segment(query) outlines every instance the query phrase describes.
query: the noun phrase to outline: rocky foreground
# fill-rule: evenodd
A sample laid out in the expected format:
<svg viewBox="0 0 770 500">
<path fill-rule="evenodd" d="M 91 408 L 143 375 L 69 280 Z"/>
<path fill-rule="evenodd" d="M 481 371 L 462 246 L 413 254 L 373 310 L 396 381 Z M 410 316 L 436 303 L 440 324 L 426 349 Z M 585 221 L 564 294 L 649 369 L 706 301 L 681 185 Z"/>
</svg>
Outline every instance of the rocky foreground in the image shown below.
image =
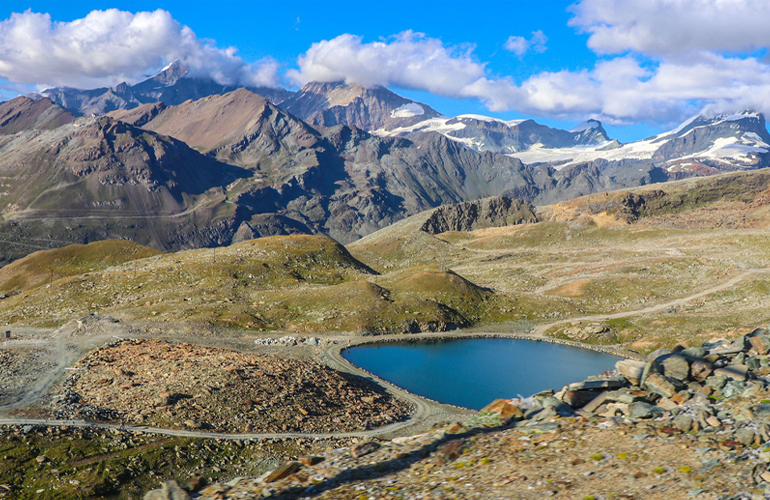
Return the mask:
<svg viewBox="0 0 770 500">
<path fill-rule="evenodd" d="M 117 422 L 167 428 L 205 429 L 229 432 L 304 432 L 315 433 L 360 430 L 381 426 L 405 418 L 411 411 L 410 407 L 374 384 L 329 368 L 317 362 L 292 360 L 266 355 L 247 354 L 216 348 L 154 340 L 131 340 L 115 342 L 92 352 L 77 363 L 71 375 L 53 397 L 49 409 L 55 417 Z"/>
<path fill-rule="evenodd" d="M 297 498 L 351 499 L 556 498 L 608 499 L 673 498 L 728 499 L 770 498 L 770 332 L 759 329 L 732 342 L 722 340 L 706 343 L 701 347 L 654 351 L 646 361 L 625 360 L 618 362 L 616 374 L 569 385 L 558 392 L 546 391 L 524 400 L 497 400 L 468 422 L 442 425 L 427 433 L 385 441 L 371 441 L 290 462 L 258 478 L 196 486 L 185 490 L 170 482 L 147 495 L 146 499 Z"/>
</svg>

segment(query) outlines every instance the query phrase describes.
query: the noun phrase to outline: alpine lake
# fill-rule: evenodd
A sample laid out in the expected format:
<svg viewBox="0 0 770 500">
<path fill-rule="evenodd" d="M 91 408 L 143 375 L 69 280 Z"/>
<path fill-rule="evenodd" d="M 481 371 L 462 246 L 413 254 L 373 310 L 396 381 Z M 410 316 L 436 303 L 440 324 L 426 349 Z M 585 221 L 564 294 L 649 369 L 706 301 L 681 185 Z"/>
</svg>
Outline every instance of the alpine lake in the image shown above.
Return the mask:
<svg viewBox="0 0 770 500">
<path fill-rule="evenodd" d="M 583 381 L 588 377 L 613 369 L 616 362 L 622 358 L 601 352 L 546 342 L 505 338 L 475 338 L 471 339 L 443 339 L 397 342 L 356 346 L 343 350 L 343 355 L 348 361 L 389 382 L 413 393 L 443 403 L 478 410 L 499 398 L 526 397 L 547 389 L 557 390 L 569 383 Z"/>
</svg>

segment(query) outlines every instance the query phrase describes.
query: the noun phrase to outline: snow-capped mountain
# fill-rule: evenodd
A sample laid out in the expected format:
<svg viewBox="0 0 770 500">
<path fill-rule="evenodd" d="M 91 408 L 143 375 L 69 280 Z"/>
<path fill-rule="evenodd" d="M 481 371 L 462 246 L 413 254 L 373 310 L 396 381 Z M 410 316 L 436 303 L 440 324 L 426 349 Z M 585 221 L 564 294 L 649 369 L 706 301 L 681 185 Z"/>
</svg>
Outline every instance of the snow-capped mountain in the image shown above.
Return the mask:
<svg viewBox="0 0 770 500">
<path fill-rule="evenodd" d="M 400 127 L 407 127 L 426 120 L 437 118 L 443 116 L 427 105 L 403 97 L 381 86 L 367 87 L 360 85 L 341 82 L 310 82 L 304 86 L 295 94 L 279 106 L 310 124 L 328 127 L 341 124 L 356 127 L 369 131 L 378 129 L 389 130 Z"/>
<path fill-rule="evenodd" d="M 412 125 L 393 129 L 374 131 L 379 135 L 404 136 L 420 132 L 437 132 L 476 151 L 512 154 L 527 150 L 536 145 L 549 148 L 568 148 L 578 146 L 593 146 L 607 143 L 609 139 L 600 122 L 596 120 L 589 120 L 568 131 L 548 127 L 537 123 L 533 120 L 517 120 L 507 121 L 479 115 L 466 114 L 451 118 L 441 117 L 421 121 Z"/>
<path fill-rule="evenodd" d="M 191 99 L 195 100 L 212 95 L 220 95 L 236 90 L 240 86 L 220 84 L 210 79 L 190 77 L 188 68 L 178 61 L 173 61 L 158 74 L 133 86 L 124 82 L 113 88 L 102 88 L 87 90 L 65 87 L 57 87 L 45 90 L 41 94 L 53 102 L 78 115 L 99 115 L 119 109 L 132 109 L 146 103 L 162 102 L 168 105 L 175 105 Z M 247 89 L 264 97 L 276 105 L 294 94 L 286 89 L 264 87 L 246 87 Z"/>
<path fill-rule="evenodd" d="M 556 148 L 543 144 L 537 144 L 525 151 L 515 152 L 514 156 L 529 164 L 546 163 L 558 168 L 597 160 L 616 161 L 646 161 L 673 172 L 704 174 L 736 170 L 760 168 L 770 165 L 770 139 L 763 114 L 751 111 L 717 115 L 696 115 L 672 130 L 640 141 L 622 144 L 612 140 L 597 144 L 562 148 Z"/>
</svg>

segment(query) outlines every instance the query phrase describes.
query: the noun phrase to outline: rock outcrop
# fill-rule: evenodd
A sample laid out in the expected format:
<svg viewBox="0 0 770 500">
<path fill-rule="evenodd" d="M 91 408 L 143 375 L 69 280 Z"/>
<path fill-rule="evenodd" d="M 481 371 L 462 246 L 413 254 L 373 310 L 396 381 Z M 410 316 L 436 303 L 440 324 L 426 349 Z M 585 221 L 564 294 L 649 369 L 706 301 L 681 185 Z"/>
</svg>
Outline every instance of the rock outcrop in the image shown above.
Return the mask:
<svg viewBox="0 0 770 500">
<path fill-rule="evenodd" d="M 478 200 L 443 206 L 436 209 L 419 229 L 430 234 L 437 234 L 449 231 L 469 231 L 491 227 L 496 227 L 538 222 L 534 206 L 524 201 L 498 196 Z"/>
</svg>

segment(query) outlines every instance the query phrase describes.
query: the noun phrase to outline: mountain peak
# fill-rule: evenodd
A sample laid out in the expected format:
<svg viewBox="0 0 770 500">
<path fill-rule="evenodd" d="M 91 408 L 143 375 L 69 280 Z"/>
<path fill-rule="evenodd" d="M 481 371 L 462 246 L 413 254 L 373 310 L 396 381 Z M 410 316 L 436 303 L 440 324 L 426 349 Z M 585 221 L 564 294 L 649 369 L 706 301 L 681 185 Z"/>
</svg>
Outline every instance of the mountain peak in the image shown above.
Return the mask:
<svg viewBox="0 0 770 500">
<path fill-rule="evenodd" d="M 410 125 L 426 119 L 442 116 L 427 105 L 405 98 L 379 85 L 367 87 L 360 84 L 349 84 L 342 81 L 326 82 L 313 81 L 306 84 L 296 94 L 281 105 L 286 110 L 311 124 L 329 127 L 339 124 L 354 126 L 369 131 L 380 129 L 390 130 L 394 128 Z"/>
<path fill-rule="evenodd" d="M 163 68 L 157 75 L 153 76 L 150 80 L 167 85 L 173 85 L 188 74 L 189 68 L 177 59 L 176 59 Z"/>
<path fill-rule="evenodd" d="M 570 130 L 570 132 L 574 133 L 583 132 L 587 130 L 596 129 L 603 129 L 601 122 L 595 119 L 590 119 L 581 123 Z"/>
</svg>

